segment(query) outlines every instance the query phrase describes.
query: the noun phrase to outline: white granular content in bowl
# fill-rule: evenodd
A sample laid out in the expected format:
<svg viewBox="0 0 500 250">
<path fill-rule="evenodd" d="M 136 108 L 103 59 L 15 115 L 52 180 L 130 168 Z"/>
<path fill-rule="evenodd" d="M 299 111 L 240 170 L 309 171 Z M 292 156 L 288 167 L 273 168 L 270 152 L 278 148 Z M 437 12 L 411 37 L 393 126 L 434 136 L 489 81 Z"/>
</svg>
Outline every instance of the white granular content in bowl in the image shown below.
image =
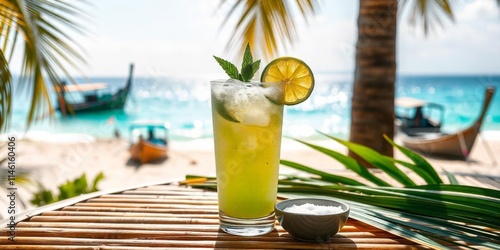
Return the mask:
<svg viewBox="0 0 500 250">
<path fill-rule="evenodd" d="M 317 205 L 309 203 L 305 203 L 307 204 L 299 205 L 293 205 L 284 209 L 284 211 L 292 213 L 310 214 L 315 215 L 324 215 L 338 213 L 345 211 L 340 207 L 342 206 L 329 206 Z"/>
</svg>

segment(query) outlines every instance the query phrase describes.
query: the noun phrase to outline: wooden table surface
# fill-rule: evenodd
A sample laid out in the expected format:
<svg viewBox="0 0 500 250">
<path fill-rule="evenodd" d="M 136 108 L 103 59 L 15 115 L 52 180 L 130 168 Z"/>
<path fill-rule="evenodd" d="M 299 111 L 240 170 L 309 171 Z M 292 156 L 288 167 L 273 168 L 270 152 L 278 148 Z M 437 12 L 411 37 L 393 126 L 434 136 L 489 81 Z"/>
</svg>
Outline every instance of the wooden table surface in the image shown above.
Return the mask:
<svg viewBox="0 0 500 250">
<path fill-rule="evenodd" d="M 128 189 L 111 193 L 102 192 L 78 197 L 41 208 L 19 215 L 16 230 L 15 243 L 8 240 L 9 229 L 6 221 L 1 221 L 0 249 L 146 249 L 163 249 L 167 248 L 184 249 L 381 249 L 407 249 L 422 248 L 417 244 L 350 218 L 342 230 L 330 242 L 306 243 L 295 240 L 277 224 L 275 230 L 268 234 L 254 237 L 243 237 L 230 235 L 219 230 L 217 200 L 216 192 L 180 186 L 174 183 L 169 183 Z"/>
</svg>

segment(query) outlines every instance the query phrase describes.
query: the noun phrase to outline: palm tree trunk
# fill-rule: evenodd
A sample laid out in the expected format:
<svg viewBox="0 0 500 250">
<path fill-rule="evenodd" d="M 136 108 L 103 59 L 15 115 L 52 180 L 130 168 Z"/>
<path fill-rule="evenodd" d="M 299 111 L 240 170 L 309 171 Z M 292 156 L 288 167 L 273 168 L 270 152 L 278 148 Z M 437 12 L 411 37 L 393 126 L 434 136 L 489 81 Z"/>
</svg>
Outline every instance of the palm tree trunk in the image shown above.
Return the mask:
<svg viewBox="0 0 500 250">
<path fill-rule="evenodd" d="M 358 22 L 358 39 L 356 47 L 356 65 L 352 101 L 350 135 L 350 141 L 367 146 L 387 156 L 393 156 L 393 147 L 383 139 L 383 133 L 393 138 L 394 134 L 394 108 L 396 65 L 396 37 L 398 0 L 360 0 Z M 349 152 L 349 155 L 356 157 L 353 153 Z"/>
</svg>

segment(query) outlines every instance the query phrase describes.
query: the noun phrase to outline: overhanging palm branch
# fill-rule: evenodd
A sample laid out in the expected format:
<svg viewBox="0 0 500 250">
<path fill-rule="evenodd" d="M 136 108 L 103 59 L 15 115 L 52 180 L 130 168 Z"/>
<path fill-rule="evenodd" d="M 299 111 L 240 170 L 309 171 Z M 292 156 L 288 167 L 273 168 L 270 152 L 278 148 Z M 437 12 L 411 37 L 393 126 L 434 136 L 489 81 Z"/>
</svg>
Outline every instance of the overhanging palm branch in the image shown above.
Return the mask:
<svg viewBox="0 0 500 250">
<path fill-rule="evenodd" d="M 259 0 L 237 0 L 231 7 L 222 25 L 226 25 L 231 17 L 236 16 L 237 22 L 234 27 L 234 32 L 227 44 L 227 50 L 237 52 L 238 58 L 243 54 L 245 45 L 250 41 L 251 47 L 261 52 L 266 59 L 272 59 L 281 49 L 285 49 L 297 41 L 296 17 L 293 17 L 293 7 L 297 7 L 302 18 L 307 21 L 315 15 L 320 9 L 320 1 L 316 0 L 301 0 L 289 1 L 277 0 L 273 1 Z M 412 26 L 422 26 L 425 34 L 427 34 L 437 25 L 442 27 L 447 20 L 454 20 L 453 10 L 449 0 L 400 0 L 400 4 L 402 8 L 402 12 L 408 12 L 407 22 Z M 221 0 L 219 8 L 229 1 Z M 497 1 L 500 7 L 500 0 Z"/>
<path fill-rule="evenodd" d="M 427 34 L 434 29 L 436 25 L 442 27 L 445 21 L 449 20 L 454 21 L 454 16 L 450 2 L 447 0 L 400 0 L 400 4 L 402 5 L 402 10 L 408 12 L 408 18 L 407 20 L 410 26 L 415 26 L 422 25 L 424 33 Z"/>
<path fill-rule="evenodd" d="M 8 116 L 11 111 L 11 106 L 12 100 L 11 96 L 12 92 L 11 81 L 11 75 L 9 71 L 7 60 L 5 58 L 3 53 L 0 53 L 0 132 L 4 128 L 8 126 Z"/>
<path fill-rule="evenodd" d="M 70 68 L 79 71 L 79 66 L 85 62 L 81 54 L 82 48 L 69 36 L 70 32 L 80 33 L 84 30 L 79 22 L 84 19 L 84 14 L 78 6 L 83 2 L 48 0 L 41 1 L 33 0 L 5 0 L 0 2 L 0 27 L 2 32 L 0 38 L 3 45 L 1 52 L 0 68 L 2 72 L 2 85 L 11 85 L 11 78 L 3 77 L 4 71 L 10 76 L 10 66 L 5 56 L 17 53 L 15 44 L 18 36 L 22 37 L 23 43 L 23 54 L 19 87 L 28 88 L 31 94 L 29 113 L 27 118 L 28 126 L 41 114 L 53 115 L 53 109 L 49 95 L 48 84 L 52 84 L 56 89 L 61 86 L 60 76 L 64 76 L 69 79 L 73 79 L 69 72 Z M 1 87 L 2 99 L 2 113 L 0 123 L 0 129 L 5 130 L 10 110 L 8 105 L 4 103 L 3 95 L 11 96 L 10 88 Z M 59 97 L 65 102 L 64 96 L 58 93 Z M 5 89 L 9 92 L 3 91 Z"/>
<path fill-rule="evenodd" d="M 223 23 L 224 26 L 232 16 L 241 9 L 242 14 L 237 16 L 238 21 L 234 27 L 234 32 L 227 44 L 228 51 L 237 51 L 239 55 L 243 54 L 245 46 L 249 42 L 254 51 L 259 51 L 268 60 L 274 57 L 277 53 L 279 48 L 285 48 L 297 41 L 296 20 L 291 16 L 295 6 L 301 15 L 306 21 L 315 14 L 316 14 L 319 8 L 319 0 L 302 0 L 288 1 L 278 0 L 274 1 L 260 0 L 237 0 L 232 6 Z M 220 7 L 228 1 L 226 0 L 221 0 Z"/>
</svg>

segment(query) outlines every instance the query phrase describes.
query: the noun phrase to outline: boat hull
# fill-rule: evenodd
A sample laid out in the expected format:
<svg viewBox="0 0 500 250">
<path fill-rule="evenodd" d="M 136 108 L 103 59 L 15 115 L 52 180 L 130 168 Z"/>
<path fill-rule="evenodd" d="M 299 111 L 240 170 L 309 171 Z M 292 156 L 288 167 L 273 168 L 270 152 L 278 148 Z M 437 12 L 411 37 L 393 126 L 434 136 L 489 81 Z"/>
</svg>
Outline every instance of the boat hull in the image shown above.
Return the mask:
<svg viewBox="0 0 500 250">
<path fill-rule="evenodd" d="M 142 164 L 160 160 L 167 158 L 167 146 L 153 143 L 143 139 L 139 139 L 139 142 L 131 146 L 129 150 L 132 159 L 139 161 Z"/>
<path fill-rule="evenodd" d="M 57 103 L 60 104 L 55 108 L 65 114 L 68 112 L 71 113 L 80 113 L 87 112 L 102 111 L 119 109 L 123 109 L 131 88 L 133 75 L 133 65 L 130 65 L 129 75 L 126 83 L 125 87 L 121 89 L 116 93 L 109 99 L 103 100 L 97 100 L 89 102 L 77 103 L 66 103 L 65 109 L 60 107 L 65 105 L 61 102 Z"/>
<path fill-rule="evenodd" d="M 113 96 L 111 100 L 91 102 L 92 103 L 84 103 L 72 104 L 71 107 L 74 112 L 82 113 L 85 112 L 102 111 L 118 109 L 123 109 L 124 106 L 128 95 L 128 88 L 125 93 L 122 89 L 122 93 L 118 93 Z"/>
<path fill-rule="evenodd" d="M 487 87 L 482 109 L 478 118 L 470 127 L 452 134 L 430 133 L 424 133 L 413 135 L 403 134 L 402 138 L 403 146 L 429 156 L 443 156 L 456 158 L 467 159 L 472 149 L 477 136 L 479 134 L 481 126 L 495 91 L 495 87 Z"/>
<path fill-rule="evenodd" d="M 427 156 L 447 156 L 449 157 L 466 159 L 471 151 L 478 133 L 479 133 L 479 127 L 473 126 L 458 133 L 448 135 L 442 134 L 434 134 L 430 133 L 425 136 L 418 136 L 414 137 L 406 136 L 402 139 L 403 143 L 403 146 L 424 154 Z"/>
</svg>

